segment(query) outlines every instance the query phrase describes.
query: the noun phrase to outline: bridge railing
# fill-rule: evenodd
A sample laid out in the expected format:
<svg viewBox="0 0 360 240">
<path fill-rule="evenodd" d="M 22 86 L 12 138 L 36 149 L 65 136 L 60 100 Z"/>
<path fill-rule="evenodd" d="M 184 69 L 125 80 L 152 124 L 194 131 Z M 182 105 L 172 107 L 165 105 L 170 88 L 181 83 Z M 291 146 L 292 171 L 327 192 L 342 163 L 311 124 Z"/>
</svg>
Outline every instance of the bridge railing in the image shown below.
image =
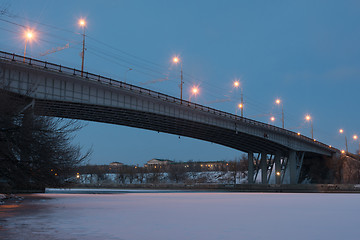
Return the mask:
<svg viewBox="0 0 360 240">
<path fill-rule="evenodd" d="M 29 65 L 36 68 L 45 69 L 63 73 L 69 75 L 82 77 L 92 81 L 96 81 L 100 83 L 109 85 L 136 92 L 142 94 L 146 94 L 155 98 L 162 99 L 162 100 L 175 103 L 203 111 L 235 120 L 249 125 L 262 127 L 270 130 L 275 131 L 304 140 L 305 141 L 317 144 L 328 149 L 332 147 L 322 143 L 315 140 L 291 131 L 268 124 L 236 115 L 188 101 L 184 100 L 168 95 L 148 89 L 147 89 L 120 81 L 83 71 L 83 72 L 75 68 L 71 68 L 56 64 L 47 62 L 6 52 L 0 51 L 0 59 L 16 62 L 17 63 Z"/>
</svg>

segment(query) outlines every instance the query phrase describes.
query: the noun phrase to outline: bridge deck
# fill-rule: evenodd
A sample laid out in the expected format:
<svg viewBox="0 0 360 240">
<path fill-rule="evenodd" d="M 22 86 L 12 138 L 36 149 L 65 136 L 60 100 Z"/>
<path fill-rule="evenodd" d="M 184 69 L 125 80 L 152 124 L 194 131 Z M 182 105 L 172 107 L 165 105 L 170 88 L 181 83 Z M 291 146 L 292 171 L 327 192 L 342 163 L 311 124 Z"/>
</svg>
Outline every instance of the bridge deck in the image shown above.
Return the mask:
<svg viewBox="0 0 360 240">
<path fill-rule="evenodd" d="M 81 71 L 59 65 L 20 56 L 0 51 L 0 65 L 4 66 L 0 75 L 3 80 L 2 89 L 36 99 L 35 113 L 43 115 L 79 119 L 110 123 L 159 131 L 196 138 L 220 144 L 247 152 L 266 152 L 270 153 L 281 152 L 286 152 L 290 149 L 301 150 L 308 148 L 310 152 L 317 152 L 327 155 L 339 152 L 339 150 L 307 137 L 285 129 L 201 105 L 164 94 L 91 73 L 84 72 L 82 77 Z M 102 89 L 111 93 L 135 97 L 141 100 L 143 106 L 145 101 L 151 102 L 170 110 L 166 110 L 162 112 L 139 108 L 139 104 L 132 106 L 130 97 L 130 104 L 117 107 L 110 104 L 94 104 L 98 102 L 84 101 L 83 90 L 75 92 L 75 84 L 87 84 Z M 74 85 L 71 100 L 65 98 L 66 94 L 60 97 L 50 93 L 48 77 L 53 81 L 63 81 Z M 10 82 L 17 80 L 4 75 L 7 68 L 19 72 L 20 79 L 23 72 L 32 73 L 25 80 L 17 79 L 22 83 L 14 84 Z M 44 89 L 42 94 L 31 92 L 24 94 L 24 90 L 18 87 L 26 84 L 29 89 L 29 84 L 40 86 Z M 36 76 L 45 76 L 44 83 L 34 83 Z M 295 149 L 301 144 L 301 148 Z M 65 87 L 64 91 L 68 91 Z"/>
</svg>

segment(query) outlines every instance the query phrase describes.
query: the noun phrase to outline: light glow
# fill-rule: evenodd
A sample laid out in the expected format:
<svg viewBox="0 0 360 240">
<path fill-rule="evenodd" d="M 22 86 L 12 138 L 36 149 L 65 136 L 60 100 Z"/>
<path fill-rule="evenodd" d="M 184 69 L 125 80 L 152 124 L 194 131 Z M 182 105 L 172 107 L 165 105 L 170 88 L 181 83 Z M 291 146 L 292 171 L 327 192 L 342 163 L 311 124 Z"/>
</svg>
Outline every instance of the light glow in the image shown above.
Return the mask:
<svg viewBox="0 0 360 240">
<path fill-rule="evenodd" d="M 343 133 L 344 131 L 345 130 L 341 129 L 340 128 L 339 133 Z"/>
<path fill-rule="evenodd" d="M 192 91 L 193 94 L 196 95 L 200 92 L 199 91 L 198 87 L 194 86 L 191 91 Z"/>
<path fill-rule="evenodd" d="M 345 152 L 345 150 L 341 150 L 341 153 L 344 154 Z"/>
<path fill-rule="evenodd" d="M 356 140 L 358 139 L 358 136 L 357 135 L 353 135 L 353 139 Z"/>
<path fill-rule="evenodd" d="M 241 102 L 239 105 L 238 103 L 238 108 L 242 109 L 243 108 L 243 104 Z"/>
<path fill-rule="evenodd" d="M 275 117 L 272 116 L 270 119 L 273 123 L 275 121 Z"/>
<path fill-rule="evenodd" d="M 86 25 L 86 21 L 84 19 L 80 19 L 79 21 L 79 25 L 82 27 L 84 27 Z"/>
<path fill-rule="evenodd" d="M 174 57 L 173 60 L 174 63 L 177 63 L 181 60 L 177 57 Z"/>
<path fill-rule="evenodd" d="M 237 79 L 235 82 L 234 80 L 233 86 L 236 88 L 240 86 L 240 83 Z"/>
<path fill-rule="evenodd" d="M 311 120 L 311 116 L 310 115 L 306 115 L 305 118 L 308 122 L 309 121 Z"/>
<path fill-rule="evenodd" d="M 281 100 L 280 99 L 276 99 L 275 103 L 276 101 L 276 104 L 280 104 L 281 102 Z"/>
<path fill-rule="evenodd" d="M 276 172 L 276 175 L 279 176 L 280 176 L 280 172 Z"/>
<path fill-rule="evenodd" d="M 28 41 L 32 40 L 34 38 L 34 34 L 33 30 L 29 29 L 27 29 L 24 33 L 24 38 Z"/>
</svg>

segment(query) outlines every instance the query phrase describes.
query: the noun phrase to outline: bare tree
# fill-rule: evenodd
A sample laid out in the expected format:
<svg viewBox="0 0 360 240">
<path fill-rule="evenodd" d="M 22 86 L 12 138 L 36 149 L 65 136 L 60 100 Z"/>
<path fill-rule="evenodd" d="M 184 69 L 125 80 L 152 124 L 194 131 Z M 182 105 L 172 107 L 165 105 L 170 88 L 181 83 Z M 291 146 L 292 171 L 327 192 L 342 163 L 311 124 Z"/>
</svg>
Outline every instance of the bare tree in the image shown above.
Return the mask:
<svg viewBox="0 0 360 240">
<path fill-rule="evenodd" d="M 74 167 L 89 157 L 90 151 L 82 154 L 81 147 L 72 144 L 73 134 L 83 126 L 76 121 L 59 119 L 47 117 L 35 116 L 31 108 L 23 110 L 24 106 L 15 98 L 2 91 L 0 93 L 0 157 L 2 160 L 2 166 L 0 169 L 0 177 L 4 178 L 15 188 L 26 188 L 52 186 L 62 183 L 67 176 L 74 171 Z"/>
<path fill-rule="evenodd" d="M 187 172 L 185 167 L 186 165 L 179 163 L 181 164 L 172 164 L 168 166 L 168 173 L 169 179 L 174 181 L 177 183 L 181 182 L 187 179 L 187 175 L 186 171 Z"/>
</svg>

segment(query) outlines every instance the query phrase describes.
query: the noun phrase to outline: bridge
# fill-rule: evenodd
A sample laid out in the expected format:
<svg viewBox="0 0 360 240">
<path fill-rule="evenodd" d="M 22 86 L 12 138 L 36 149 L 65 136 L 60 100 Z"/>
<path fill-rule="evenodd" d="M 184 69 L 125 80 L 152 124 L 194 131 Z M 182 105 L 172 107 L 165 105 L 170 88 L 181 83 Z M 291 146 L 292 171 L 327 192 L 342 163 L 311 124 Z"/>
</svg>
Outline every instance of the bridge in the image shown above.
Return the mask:
<svg viewBox="0 0 360 240">
<path fill-rule="evenodd" d="M 330 146 L 294 132 L 281 128 L 194 103 L 171 96 L 98 75 L 51 63 L 0 51 L 0 88 L 1 94 L 11 94 L 28 107 L 37 115 L 76 119 L 122 125 L 189 137 L 215 143 L 248 153 L 249 166 L 248 173 L 249 183 L 253 183 L 258 179 L 263 184 L 268 184 L 271 180 L 278 184 L 287 183 L 294 184 L 298 183 L 304 158 L 333 157 L 339 154 L 339 150 Z"/>
</svg>

